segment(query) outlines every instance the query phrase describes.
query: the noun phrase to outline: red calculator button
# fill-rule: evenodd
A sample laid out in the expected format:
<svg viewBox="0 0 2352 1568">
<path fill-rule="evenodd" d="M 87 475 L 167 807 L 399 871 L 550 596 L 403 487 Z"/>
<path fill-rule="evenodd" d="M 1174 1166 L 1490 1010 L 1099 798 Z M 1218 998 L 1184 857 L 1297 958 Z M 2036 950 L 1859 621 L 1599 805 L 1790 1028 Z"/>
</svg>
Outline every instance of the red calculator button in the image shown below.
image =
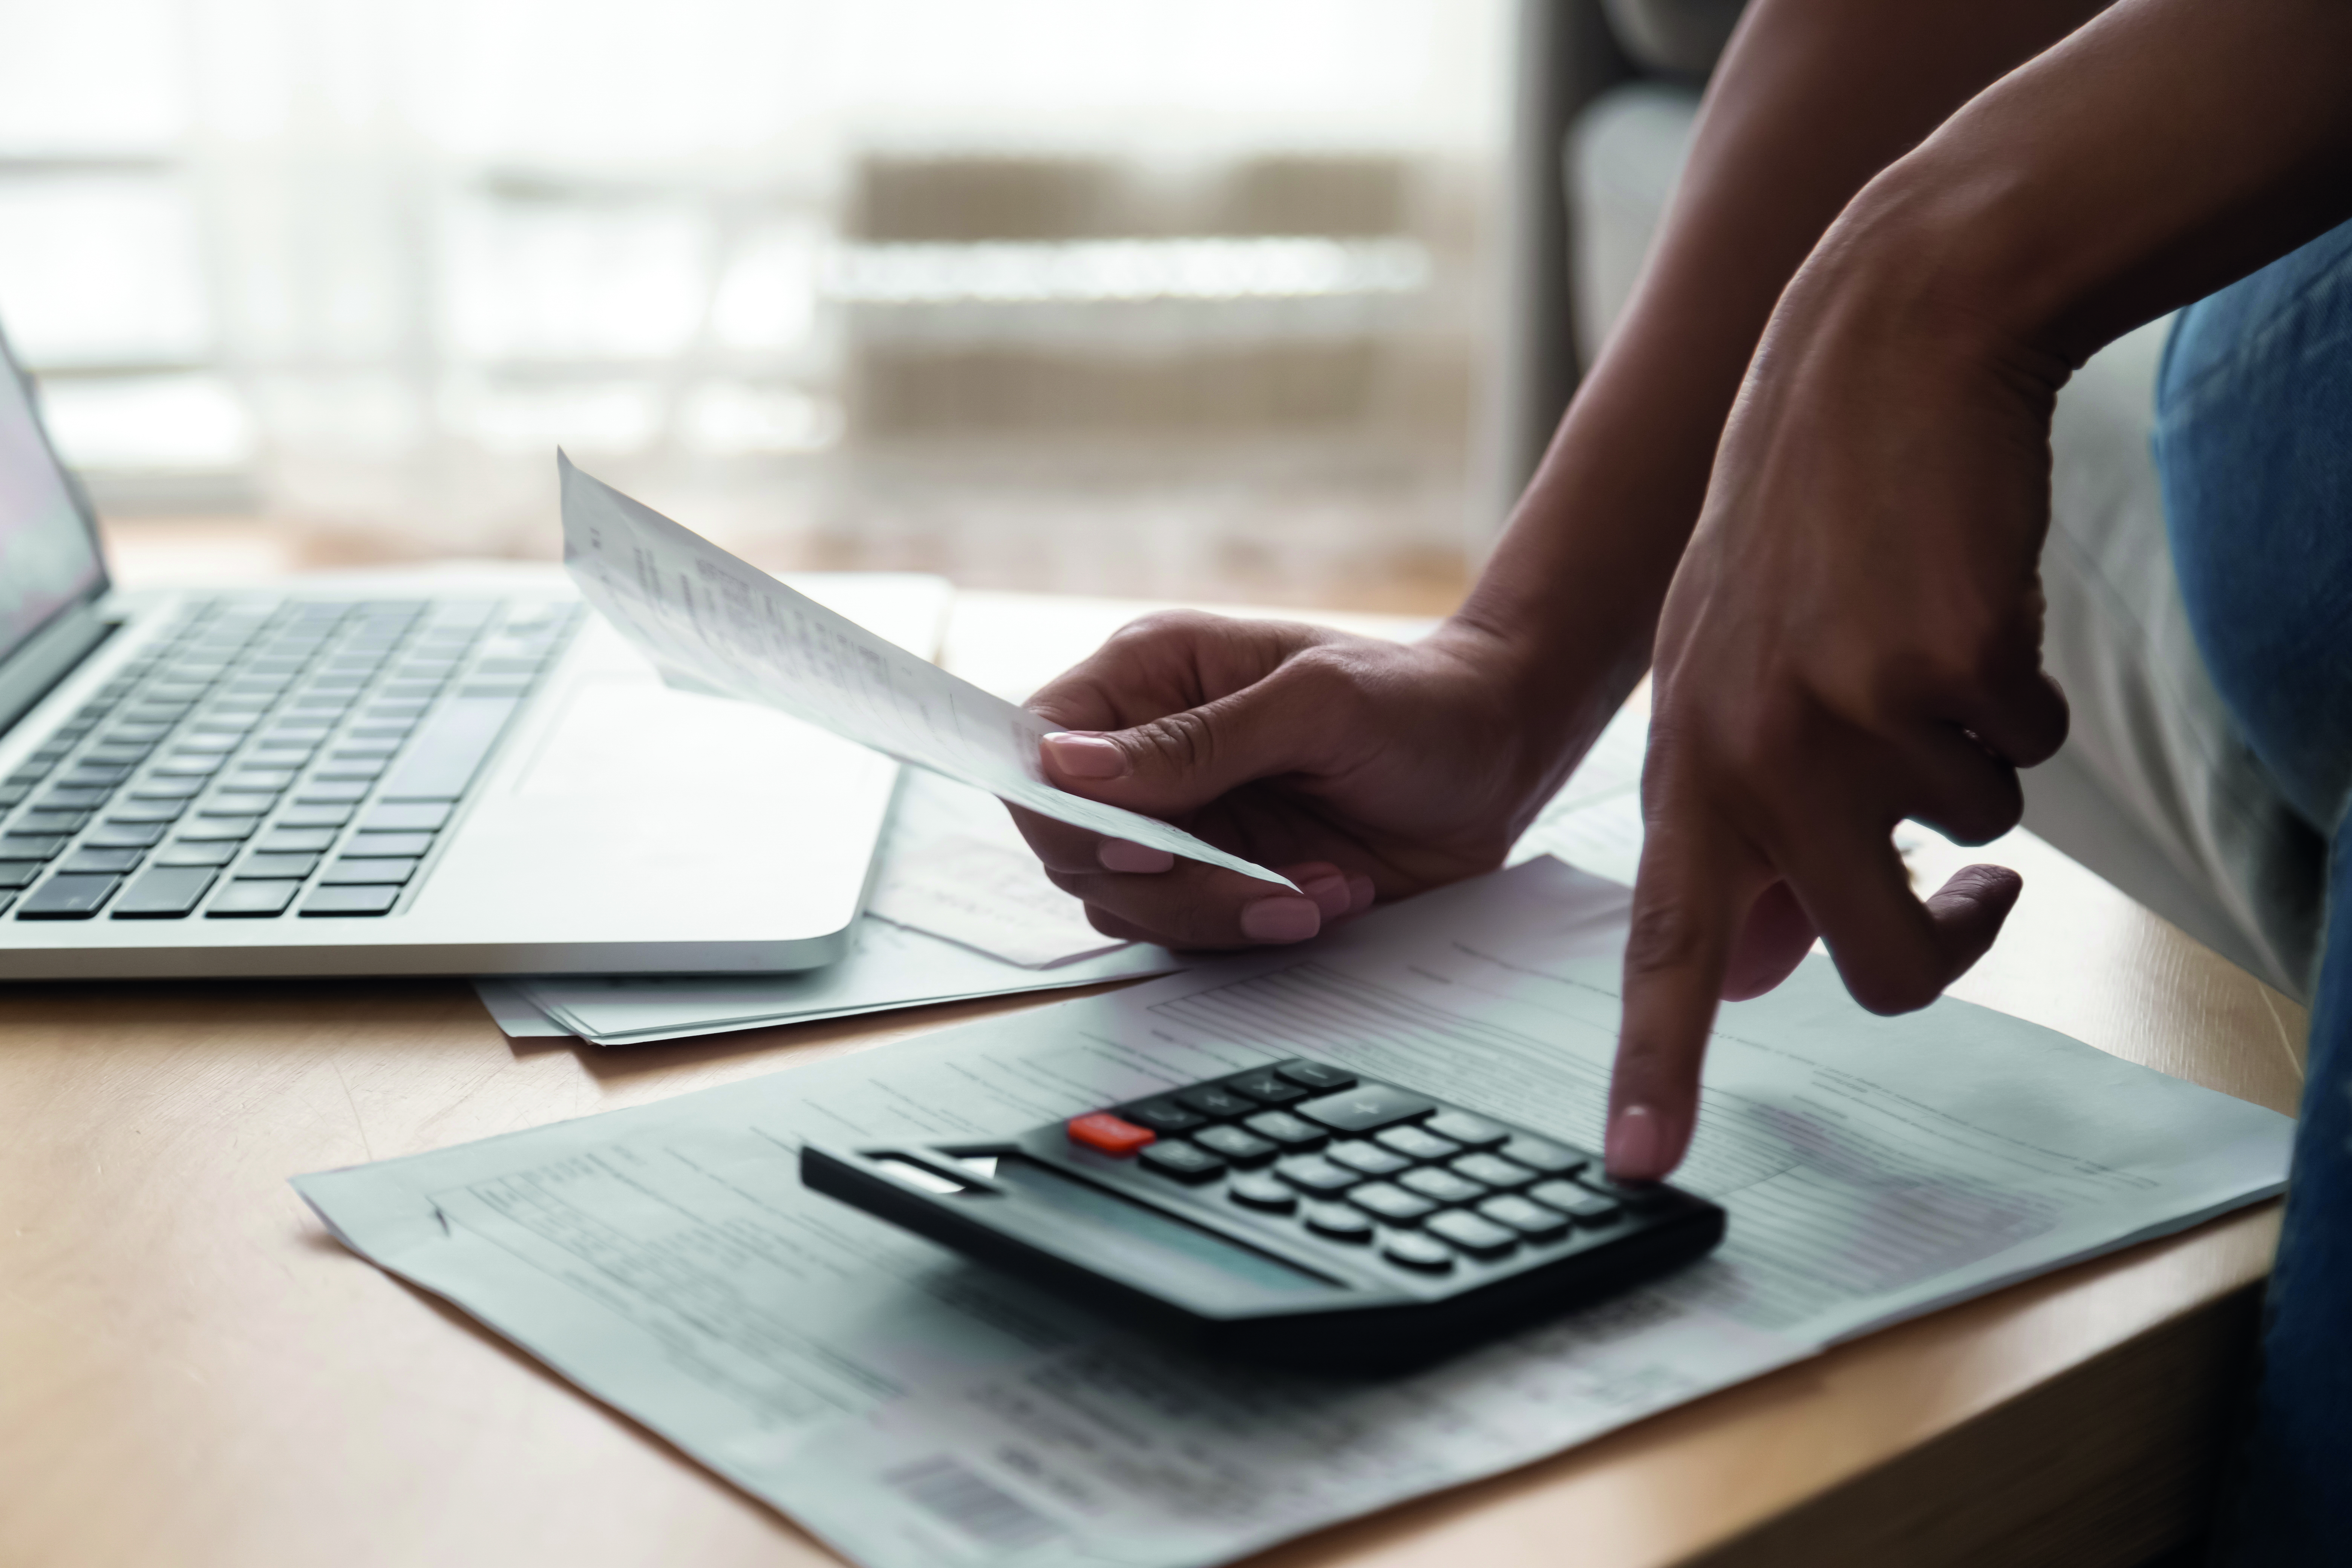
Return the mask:
<svg viewBox="0 0 2352 1568">
<path fill-rule="evenodd" d="M 1150 1130 L 1136 1125 L 1107 1112 L 1097 1112 L 1074 1118 L 1067 1124 L 1068 1136 L 1074 1142 L 1117 1157 L 1129 1157 L 1156 1141 L 1157 1135 Z"/>
</svg>

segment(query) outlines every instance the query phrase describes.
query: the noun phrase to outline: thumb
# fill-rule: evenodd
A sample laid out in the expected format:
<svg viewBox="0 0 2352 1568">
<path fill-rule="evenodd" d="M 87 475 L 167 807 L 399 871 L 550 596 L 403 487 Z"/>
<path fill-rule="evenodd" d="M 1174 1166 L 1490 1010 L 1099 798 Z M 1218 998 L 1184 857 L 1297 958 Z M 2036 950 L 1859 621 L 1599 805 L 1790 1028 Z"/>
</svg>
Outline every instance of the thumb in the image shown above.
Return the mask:
<svg viewBox="0 0 2352 1568">
<path fill-rule="evenodd" d="M 1040 752 L 1048 780 L 1076 794 L 1162 817 L 1196 809 L 1244 784 L 1280 773 L 1323 771 L 1329 765 L 1349 705 L 1323 681 L 1301 678 L 1297 665 L 1286 665 L 1265 679 L 1227 696 L 1123 730 L 1057 731 L 1044 737 Z"/>
</svg>

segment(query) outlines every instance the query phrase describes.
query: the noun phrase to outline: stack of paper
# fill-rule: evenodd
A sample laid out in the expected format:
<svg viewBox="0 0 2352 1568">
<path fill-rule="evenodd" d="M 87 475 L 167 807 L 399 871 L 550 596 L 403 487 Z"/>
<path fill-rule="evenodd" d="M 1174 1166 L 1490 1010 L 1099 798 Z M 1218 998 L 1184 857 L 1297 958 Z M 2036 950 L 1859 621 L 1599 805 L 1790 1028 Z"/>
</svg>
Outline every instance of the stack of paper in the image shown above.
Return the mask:
<svg viewBox="0 0 2352 1568">
<path fill-rule="evenodd" d="M 847 958 L 823 968 L 781 973 L 610 977 L 563 975 L 475 983 L 492 1016 L 509 1036 L 572 1035 L 605 1046 L 635 1044 L 996 994 L 1078 986 L 1108 980 L 1170 973 L 1185 961 L 1162 947 L 1108 940 L 1087 923 L 1081 904 L 1052 885 L 996 799 L 938 775 L 909 771 L 902 785 L 877 887 Z"/>
<path fill-rule="evenodd" d="M 1543 859 L 1376 912 L 1305 948 L 1221 959 L 1171 977 L 647 1106 L 296 1183 L 348 1246 L 455 1303 L 872 1568 L 982 1562 L 1024 1568 L 1176 1568 L 1223 1562 L 1323 1524 L 1521 1464 L 1900 1319 L 2258 1200 L 2283 1186 L 2293 1128 L 2284 1117 L 2125 1062 L 2034 1026 L 1949 999 L 1899 1020 L 1864 1014 L 1820 959 L 1769 996 L 1722 1010 L 1696 1140 L 1680 1180 L 1727 1206 L 1730 1231 L 1717 1254 L 1667 1281 L 1406 1378 L 1371 1381 L 1278 1375 L 1189 1356 L 800 1187 L 795 1155 L 804 1138 L 852 1142 L 1006 1136 L 1087 1110 L 1293 1054 L 1311 1054 L 1591 1146 L 1599 1141 L 1615 1032 L 1627 890 Z"/>
</svg>

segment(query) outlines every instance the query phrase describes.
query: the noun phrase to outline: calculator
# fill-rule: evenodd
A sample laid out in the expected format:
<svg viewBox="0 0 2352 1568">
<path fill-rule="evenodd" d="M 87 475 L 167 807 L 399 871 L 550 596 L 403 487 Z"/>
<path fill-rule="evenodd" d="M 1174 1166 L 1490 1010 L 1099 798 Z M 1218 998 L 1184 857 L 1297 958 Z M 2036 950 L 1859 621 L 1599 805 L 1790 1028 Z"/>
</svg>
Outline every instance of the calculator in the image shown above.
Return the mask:
<svg viewBox="0 0 2352 1568">
<path fill-rule="evenodd" d="M 1078 1115 L 1008 1140 L 897 1144 L 853 1150 L 807 1143 L 800 1160 L 803 1184 L 954 1249 L 1221 1354 L 1309 1369 L 1381 1371 L 1423 1365 L 1494 1335 L 1650 1279 L 1707 1252 L 1722 1237 L 1726 1215 L 1717 1205 L 1667 1184 L 1615 1183 L 1590 1152 L 1327 1063 L 1299 1057 Z"/>
</svg>

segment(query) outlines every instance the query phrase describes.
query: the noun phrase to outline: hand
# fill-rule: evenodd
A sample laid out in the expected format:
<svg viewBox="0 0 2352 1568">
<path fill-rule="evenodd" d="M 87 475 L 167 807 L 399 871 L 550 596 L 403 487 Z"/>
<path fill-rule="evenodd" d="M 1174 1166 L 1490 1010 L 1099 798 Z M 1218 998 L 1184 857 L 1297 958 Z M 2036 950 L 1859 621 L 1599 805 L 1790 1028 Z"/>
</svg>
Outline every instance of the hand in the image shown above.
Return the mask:
<svg viewBox="0 0 2352 1568">
<path fill-rule="evenodd" d="M 1069 791 L 1165 819 L 1290 877 L 1305 894 L 1015 810 L 1014 817 L 1056 885 L 1084 900 L 1095 927 L 1113 937 L 1213 949 L 1300 941 L 1371 904 L 1495 868 L 1568 765 L 1547 726 L 1517 710 L 1490 639 L 1457 623 L 1411 647 L 1306 626 L 1171 612 L 1133 623 L 1028 703 L 1058 728 L 1041 748 L 1047 779 Z"/>
<path fill-rule="evenodd" d="M 2042 669 L 2039 555 L 2047 523 L 2049 408 L 2065 367 L 1971 342 L 1967 330 L 1921 331 L 1907 310 L 1880 311 L 1863 289 L 1813 288 L 1801 274 L 1765 339 L 1723 442 L 1699 525 L 1667 596 L 1655 648 L 1653 731 L 1642 790 L 1647 826 L 1625 967 L 1623 1024 L 1610 1105 L 1608 1167 L 1623 1178 L 1662 1178 L 1679 1162 L 1694 1131 L 1701 1060 L 1717 1001 L 1759 994 L 1785 979 L 1819 933 L 1856 1000 L 1881 1014 L 1922 1007 L 1983 954 L 2022 886 L 2013 871 L 1968 867 L 1924 903 L 1912 895 L 1890 831 L 1909 816 L 1963 843 L 1983 843 L 2015 826 L 2022 807 L 2016 770 L 2050 757 L 2067 732 L 2065 700 Z"/>
</svg>

